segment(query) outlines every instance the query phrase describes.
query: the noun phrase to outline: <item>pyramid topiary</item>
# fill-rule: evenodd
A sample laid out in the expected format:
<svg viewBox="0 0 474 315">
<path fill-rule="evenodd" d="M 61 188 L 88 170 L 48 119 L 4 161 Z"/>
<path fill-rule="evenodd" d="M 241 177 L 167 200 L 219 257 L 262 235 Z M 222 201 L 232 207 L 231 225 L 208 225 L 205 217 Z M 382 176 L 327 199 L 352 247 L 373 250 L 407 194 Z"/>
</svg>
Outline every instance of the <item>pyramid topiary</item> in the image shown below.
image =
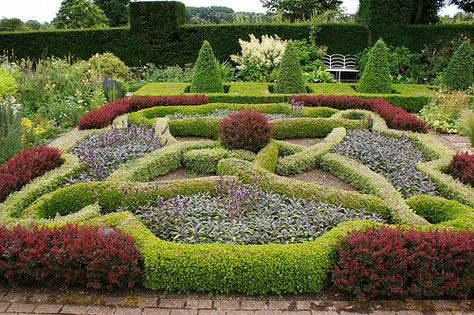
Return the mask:
<svg viewBox="0 0 474 315">
<path fill-rule="evenodd" d="M 464 41 L 458 48 L 449 62 L 448 66 L 442 77 L 442 85 L 446 86 L 447 88 L 456 90 L 460 90 L 464 91 L 469 89 L 474 83 L 474 78 L 473 74 L 474 70 L 473 59 L 473 52 L 469 41 Z"/>
<path fill-rule="evenodd" d="M 299 58 L 297 52 L 295 48 L 291 42 L 289 42 L 286 47 L 279 70 L 278 76 L 277 83 L 274 90 L 275 93 L 292 94 L 305 93 L 306 91 L 305 85 L 301 69 Z"/>
<path fill-rule="evenodd" d="M 204 41 L 200 50 L 196 63 L 194 67 L 192 80 L 190 92 L 195 93 L 202 93 L 209 92 L 222 93 L 224 92 L 223 81 L 217 65 L 216 59 L 213 53 L 212 48 L 208 41 Z"/>
<path fill-rule="evenodd" d="M 390 71 L 390 67 L 388 57 L 388 48 L 382 39 L 379 39 L 369 52 L 368 60 L 359 82 L 358 89 L 359 93 L 369 93 L 390 94 L 392 90 Z"/>
</svg>

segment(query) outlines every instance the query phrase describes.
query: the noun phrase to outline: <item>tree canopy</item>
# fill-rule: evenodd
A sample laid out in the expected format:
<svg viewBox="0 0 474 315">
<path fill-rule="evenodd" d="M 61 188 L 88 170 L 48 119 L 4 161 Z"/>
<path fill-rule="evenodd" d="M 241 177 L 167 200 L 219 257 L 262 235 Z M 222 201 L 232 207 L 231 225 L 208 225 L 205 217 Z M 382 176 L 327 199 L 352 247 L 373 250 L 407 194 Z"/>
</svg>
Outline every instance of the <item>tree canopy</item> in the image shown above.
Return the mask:
<svg viewBox="0 0 474 315">
<path fill-rule="evenodd" d="M 92 0 L 98 7 L 102 9 L 109 20 L 109 24 L 111 27 L 115 27 L 127 25 L 129 20 L 129 10 L 130 0 Z"/>
<path fill-rule="evenodd" d="M 109 22 L 103 10 L 93 3 L 88 0 L 63 0 L 60 9 L 52 23 L 57 28 L 67 29 L 88 28 L 104 27 L 108 26 Z"/>
<path fill-rule="evenodd" d="M 261 0 L 262 4 L 269 12 L 282 14 L 287 19 L 293 22 L 299 20 L 306 20 L 310 19 L 314 14 L 318 15 L 325 12 L 325 11 L 338 9 L 342 3 L 342 0 Z"/>
</svg>

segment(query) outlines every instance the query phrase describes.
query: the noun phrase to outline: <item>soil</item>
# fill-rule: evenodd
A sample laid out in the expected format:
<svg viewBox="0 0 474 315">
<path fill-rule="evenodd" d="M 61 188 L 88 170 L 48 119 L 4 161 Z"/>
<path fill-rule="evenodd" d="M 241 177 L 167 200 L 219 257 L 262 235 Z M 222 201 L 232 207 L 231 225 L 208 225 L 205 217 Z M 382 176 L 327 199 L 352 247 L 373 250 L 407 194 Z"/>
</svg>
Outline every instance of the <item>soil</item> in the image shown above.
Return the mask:
<svg viewBox="0 0 474 315">
<path fill-rule="evenodd" d="M 297 138 L 293 139 L 286 139 L 283 141 L 288 142 L 294 144 L 301 145 L 307 147 L 320 143 L 325 139 L 322 138 Z"/>
<path fill-rule="evenodd" d="M 354 187 L 342 181 L 330 173 L 319 169 L 314 169 L 309 171 L 295 175 L 289 176 L 289 178 L 294 179 L 300 180 L 306 182 L 315 183 L 321 185 L 329 186 L 337 188 L 348 191 L 358 191 Z"/>
<path fill-rule="evenodd" d="M 214 139 L 210 139 L 203 137 L 180 137 L 178 136 L 174 138 L 179 142 L 188 142 L 199 141 L 212 140 Z"/>
<path fill-rule="evenodd" d="M 213 175 L 208 174 L 198 174 L 190 172 L 190 170 L 184 168 L 180 168 L 163 176 L 161 176 L 155 179 L 155 181 L 160 181 L 158 182 L 165 181 L 169 181 L 194 178 L 199 178 L 211 176 Z"/>
</svg>

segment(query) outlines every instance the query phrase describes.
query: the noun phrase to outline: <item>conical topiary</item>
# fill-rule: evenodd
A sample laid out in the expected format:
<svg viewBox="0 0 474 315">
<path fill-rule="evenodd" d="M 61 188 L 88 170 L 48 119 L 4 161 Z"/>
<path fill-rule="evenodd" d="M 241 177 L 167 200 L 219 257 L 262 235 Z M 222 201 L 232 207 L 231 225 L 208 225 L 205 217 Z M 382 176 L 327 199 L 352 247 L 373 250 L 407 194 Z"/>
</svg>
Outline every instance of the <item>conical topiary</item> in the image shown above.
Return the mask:
<svg viewBox="0 0 474 315">
<path fill-rule="evenodd" d="M 382 39 L 379 39 L 375 45 L 370 50 L 368 60 L 361 77 L 358 87 L 358 91 L 361 93 L 368 93 L 389 94 L 392 92 L 392 88 L 390 72 L 390 67 L 388 57 L 388 48 Z"/>
<path fill-rule="evenodd" d="M 305 84 L 303 78 L 299 58 L 296 50 L 292 43 L 288 41 L 281 63 L 279 70 L 278 76 L 277 83 L 274 89 L 274 93 L 290 94 L 306 93 Z"/>
<path fill-rule="evenodd" d="M 223 93 L 224 91 L 223 83 L 221 75 L 217 66 L 216 59 L 213 53 L 212 48 L 208 41 L 204 41 L 199 53 L 196 63 L 194 67 L 192 80 L 190 92 L 195 93 L 203 93 L 208 92 Z"/>
<path fill-rule="evenodd" d="M 442 77 L 442 84 L 450 89 L 467 91 L 474 83 L 473 70 L 474 72 L 473 58 L 473 52 L 469 41 L 464 41 L 458 48 L 449 62 L 448 66 Z"/>
</svg>

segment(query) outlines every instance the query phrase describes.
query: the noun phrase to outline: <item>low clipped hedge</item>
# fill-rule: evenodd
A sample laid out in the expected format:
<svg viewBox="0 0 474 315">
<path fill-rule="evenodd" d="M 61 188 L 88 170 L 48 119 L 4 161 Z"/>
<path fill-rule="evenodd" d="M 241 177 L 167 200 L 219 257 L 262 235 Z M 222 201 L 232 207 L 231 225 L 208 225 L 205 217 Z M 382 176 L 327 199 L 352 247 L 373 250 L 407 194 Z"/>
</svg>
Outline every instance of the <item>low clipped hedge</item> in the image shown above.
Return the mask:
<svg viewBox="0 0 474 315">
<path fill-rule="evenodd" d="M 229 293 L 237 292 L 252 295 L 281 294 L 319 292 L 326 286 L 330 272 L 336 261 L 335 246 L 352 230 L 358 231 L 370 227 L 380 226 L 380 223 L 365 221 L 353 221 L 340 224 L 324 235 L 311 242 L 295 244 L 243 245 L 217 244 L 180 244 L 161 240 L 156 237 L 129 212 L 111 214 L 92 220 L 91 223 L 107 224 L 132 235 L 140 246 L 143 259 L 143 285 L 149 289 L 176 292 Z"/>
<path fill-rule="evenodd" d="M 327 137 L 324 142 L 313 145 L 300 152 L 283 158 L 279 160 L 276 169 L 276 173 L 280 175 L 287 176 L 292 174 L 296 174 L 316 168 L 319 164 L 321 156 L 329 152 L 333 147 L 341 142 L 346 135 L 346 130 L 343 128 L 335 128 Z"/>
<path fill-rule="evenodd" d="M 184 153 L 183 158 L 183 166 L 197 173 L 206 173 L 211 174 L 215 173 L 217 169 L 217 165 L 219 161 L 229 156 L 229 154 L 227 150 L 220 148 L 216 148 L 214 149 L 208 149 L 192 150 Z"/>
<path fill-rule="evenodd" d="M 253 162 L 254 166 L 265 169 L 273 173 L 276 168 L 279 154 L 278 153 L 279 147 L 275 140 L 272 139 L 263 149 L 258 152 L 254 161 Z"/>
<path fill-rule="evenodd" d="M 414 195 L 406 200 L 407 204 L 413 209 L 415 213 L 424 218 L 431 223 L 441 226 L 446 226 L 458 228 L 465 228 L 472 229 L 474 225 L 474 208 L 462 204 L 456 201 L 429 195 Z"/>
</svg>

